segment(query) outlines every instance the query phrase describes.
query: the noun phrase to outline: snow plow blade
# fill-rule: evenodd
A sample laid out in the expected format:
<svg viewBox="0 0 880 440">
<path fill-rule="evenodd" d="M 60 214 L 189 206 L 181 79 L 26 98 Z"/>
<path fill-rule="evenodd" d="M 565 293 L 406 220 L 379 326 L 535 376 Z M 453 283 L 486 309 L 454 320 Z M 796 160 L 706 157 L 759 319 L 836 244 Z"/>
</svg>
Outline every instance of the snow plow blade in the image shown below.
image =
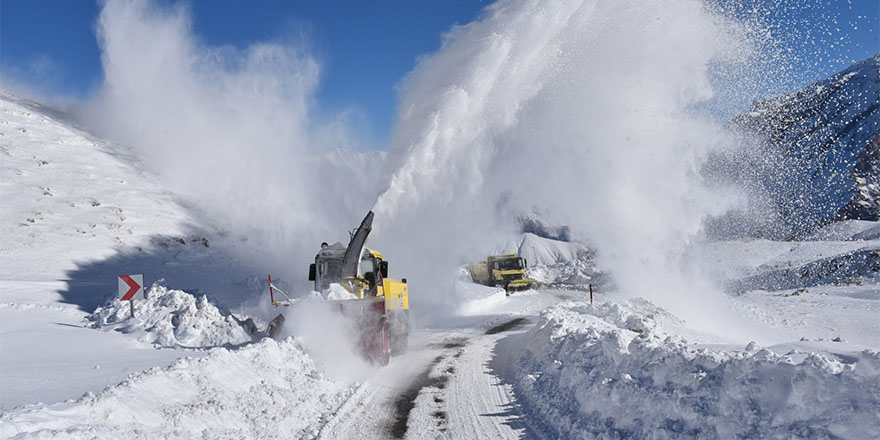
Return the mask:
<svg viewBox="0 0 880 440">
<path fill-rule="evenodd" d="M 522 291 L 530 289 L 533 283 L 534 283 L 534 279 L 520 279 L 511 281 L 507 285 L 507 291 Z"/>
</svg>

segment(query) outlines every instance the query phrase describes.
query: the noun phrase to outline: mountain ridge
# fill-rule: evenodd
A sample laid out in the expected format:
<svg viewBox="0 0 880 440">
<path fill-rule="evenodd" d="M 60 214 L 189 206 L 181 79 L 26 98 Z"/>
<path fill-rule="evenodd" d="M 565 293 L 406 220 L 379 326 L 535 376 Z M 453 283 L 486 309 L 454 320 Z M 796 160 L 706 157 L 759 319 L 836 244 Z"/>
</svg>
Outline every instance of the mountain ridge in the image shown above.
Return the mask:
<svg viewBox="0 0 880 440">
<path fill-rule="evenodd" d="M 825 80 L 818 81 L 797 92 L 754 101 L 749 111 L 735 118 L 730 125 L 758 141 L 760 145 L 751 157 L 740 158 L 739 165 L 751 170 L 739 172 L 740 176 L 752 175 L 747 185 L 752 193 L 764 193 L 792 236 L 804 236 L 833 221 L 848 220 L 880 220 L 880 189 L 877 184 L 880 165 L 880 54 L 858 62 Z"/>
</svg>

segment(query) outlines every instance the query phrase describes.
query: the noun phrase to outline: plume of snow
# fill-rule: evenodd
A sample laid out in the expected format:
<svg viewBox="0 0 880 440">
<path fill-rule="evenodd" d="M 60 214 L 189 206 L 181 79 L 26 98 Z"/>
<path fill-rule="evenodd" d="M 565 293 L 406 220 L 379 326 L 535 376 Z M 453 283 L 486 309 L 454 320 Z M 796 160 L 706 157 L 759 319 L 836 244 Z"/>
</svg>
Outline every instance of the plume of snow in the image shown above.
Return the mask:
<svg viewBox="0 0 880 440">
<path fill-rule="evenodd" d="M 350 228 L 349 223 L 368 209 L 374 192 L 371 174 L 362 171 L 363 162 L 332 151 L 343 146 L 357 145 L 346 126 L 344 113 L 334 120 L 316 120 L 314 99 L 321 73 L 319 61 L 310 53 L 307 34 L 298 34 L 241 48 L 207 46 L 194 36 L 190 14 L 185 6 L 166 7 L 144 0 L 113 0 L 105 2 L 96 26 L 101 51 L 105 79 L 97 97 L 89 103 L 84 115 L 87 122 L 112 139 L 137 148 L 154 169 L 159 170 L 170 189 L 198 201 L 200 207 L 217 223 L 244 236 L 265 253 L 267 268 L 293 279 L 305 277 L 292 269 L 305 267 L 317 244 Z M 369 166 L 370 156 L 362 159 Z"/>
<path fill-rule="evenodd" d="M 709 153 L 728 142 L 724 127 L 695 111 L 694 106 L 712 101 L 719 66 L 745 65 L 754 49 L 743 25 L 710 10 L 699 0 L 659 2 L 607 2 L 588 0 L 550 3 L 530 0 L 510 0 L 491 5 L 480 20 L 450 30 L 440 50 L 423 58 L 402 84 L 399 113 L 390 151 L 391 181 L 376 203 L 376 235 L 395 244 L 387 253 L 404 257 L 401 270 L 419 283 L 410 289 L 423 302 L 445 304 L 452 284 L 453 267 L 471 258 L 479 258 L 499 235 L 515 232 L 514 217 L 533 207 L 570 227 L 574 237 L 595 246 L 601 266 L 611 271 L 621 292 L 628 296 L 644 296 L 688 308 L 689 298 L 708 289 L 707 283 L 682 270 L 681 259 L 687 246 L 700 236 L 703 219 L 724 211 L 728 202 L 710 189 L 700 171 Z"/>
</svg>

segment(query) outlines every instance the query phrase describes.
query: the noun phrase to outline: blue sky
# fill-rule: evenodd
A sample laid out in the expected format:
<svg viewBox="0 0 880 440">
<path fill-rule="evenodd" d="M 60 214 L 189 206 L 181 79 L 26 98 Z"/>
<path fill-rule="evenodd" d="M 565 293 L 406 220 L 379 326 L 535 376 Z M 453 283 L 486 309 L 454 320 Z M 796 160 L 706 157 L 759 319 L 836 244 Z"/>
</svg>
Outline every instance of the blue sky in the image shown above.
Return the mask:
<svg viewBox="0 0 880 440">
<path fill-rule="evenodd" d="M 417 56 L 437 50 L 443 33 L 455 24 L 464 24 L 478 17 L 489 0 L 387 1 L 348 1 L 262 0 L 258 1 L 198 0 L 190 2 L 194 32 L 205 44 L 244 47 L 251 43 L 268 40 L 296 30 L 306 30 L 311 37 L 313 49 L 323 65 L 323 77 L 317 98 L 321 109 L 330 113 L 349 108 L 359 108 L 366 119 L 359 130 L 377 146 L 385 143 L 393 121 L 396 98 L 394 86 L 414 66 Z M 0 0 L 0 80 L 24 82 L 45 96 L 60 96 L 78 99 L 88 97 L 100 84 L 102 76 L 99 49 L 93 32 L 100 5 L 91 0 Z M 846 67 L 854 60 L 860 60 L 880 51 L 877 20 L 880 4 L 875 0 L 816 0 L 799 12 L 787 27 L 828 27 L 828 35 L 821 34 L 816 42 L 794 42 L 803 56 L 807 81 L 824 78 Z M 760 3 L 765 0 L 747 0 L 739 3 Z M 169 5 L 174 0 L 156 0 Z M 833 16 L 836 22 L 824 22 Z"/>
<path fill-rule="evenodd" d="M 377 2 L 359 1 L 304 1 L 264 0 L 249 2 L 225 0 L 187 2 L 192 12 L 194 33 L 206 44 L 245 47 L 251 43 L 269 40 L 295 31 L 304 30 L 309 33 L 315 54 L 322 62 L 323 76 L 317 98 L 323 110 L 333 112 L 352 107 L 360 109 L 367 123 L 360 127 L 376 143 L 384 143 L 391 127 L 396 99 L 394 85 L 413 67 L 418 56 L 439 49 L 442 34 L 452 26 L 472 21 L 489 2 L 481 0 L 449 0 L 430 2 L 398 0 Z M 100 7 L 97 2 L 86 0 L 1 0 L 0 5 L 0 60 L 3 76 L 26 81 L 46 95 L 59 95 L 72 98 L 84 98 L 97 89 L 102 79 L 100 55 L 94 31 Z M 175 3 L 170 0 L 160 0 L 159 3 Z"/>
</svg>

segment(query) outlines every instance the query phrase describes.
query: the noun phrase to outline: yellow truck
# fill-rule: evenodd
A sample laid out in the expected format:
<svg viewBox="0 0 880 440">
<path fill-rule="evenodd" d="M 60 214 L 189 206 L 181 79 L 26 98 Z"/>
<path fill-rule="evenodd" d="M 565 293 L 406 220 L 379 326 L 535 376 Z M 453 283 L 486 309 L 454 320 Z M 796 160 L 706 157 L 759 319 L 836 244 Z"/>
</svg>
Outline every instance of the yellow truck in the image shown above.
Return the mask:
<svg viewBox="0 0 880 440">
<path fill-rule="evenodd" d="M 535 280 L 525 277 L 525 269 L 527 266 L 527 261 L 516 254 L 500 254 L 498 255 L 489 255 L 485 261 L 473 262 L 468 265 L 469 272 L 474 282 L 490 286 L 499 286 L 504 288 L 508 295 L 514 291 L 526 290 L 530 288 Z"/>
<path fill-rule="evenodd" d="M 367 237 L 371 231 L 374 214 L 370 211 L 357 229 L 351 232 L 349 245 L 345 246 L 338 242 L 332 245 L 322 243 L 313 263 L 309 267 L 309 280 L 314 282 L 315 291 L 321 292 L 331 288 L 331 284 L 339 284 L 350 294 L 348 299 L 336 299 L 331 301 L 344 316 L 354 321 L 359 345 L 364 356 L 374 363 L 385 365 L 389 362 L 391 355 L 405 351 L 410 330 L 408 288 L 406 278 L 399 280 L 388 278 L 388 262 L 380 252 L 365 247 Z M 270 325 L 270 334 L 283 323 L 283 315 L 279 315 Z M 274 305 L 284 305 L 276 302 L 273 294 L 272 299 Z M 273 287 L 270 277 L 270 294 Z"/>
</svg>

